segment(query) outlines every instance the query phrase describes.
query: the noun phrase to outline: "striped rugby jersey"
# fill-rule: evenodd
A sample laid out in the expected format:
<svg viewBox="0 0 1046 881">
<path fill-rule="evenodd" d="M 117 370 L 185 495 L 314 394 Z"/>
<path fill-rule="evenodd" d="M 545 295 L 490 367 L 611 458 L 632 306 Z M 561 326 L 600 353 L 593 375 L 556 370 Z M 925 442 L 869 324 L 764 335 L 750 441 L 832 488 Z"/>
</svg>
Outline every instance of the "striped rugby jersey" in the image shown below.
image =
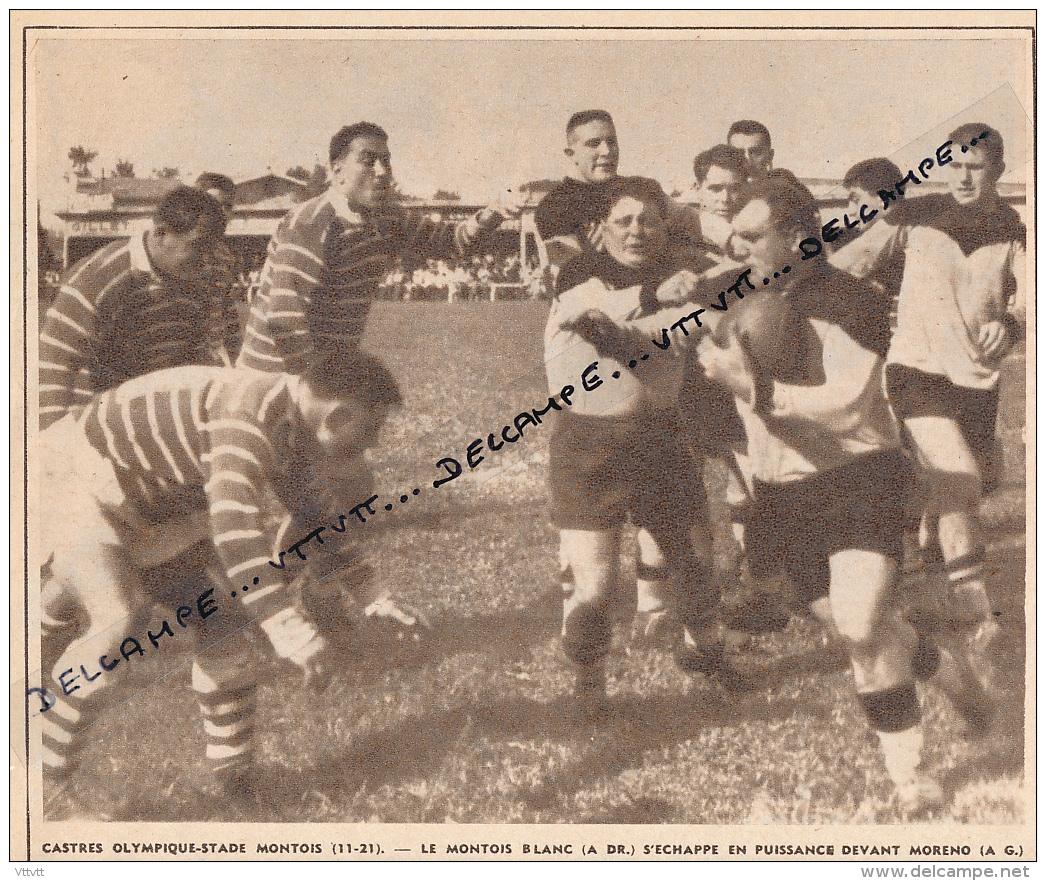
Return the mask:
<svg viewBox="0 0 1046 881">
<path fill-rule="evenodd" d="M 103 456 L 112 462 L 127 501 L 161 529 L 163 519 L 193 508 L 210 510 L 213 543 L 232 586 L 253 615 L 266 617 L 285 604 L 283 576 L 270 564 L 272 545 L 261 524 L 266 499 L 273 491 L 283 499 L 305 460 L 297 440 L 302 436 L 299 410 L 293 399 L 291 386 L 298 379 L 281 374 L 263 374 L 230 368 L 182 367 L 151 373 L 95 397 L 80 420 L 88 442 Z"/>
<path fill-rule="evenodd" d="M 127 380 L 155 370 L 187 364 L 216 363 L 208 352 L 212 309 L 201 289 L 162 277 L 151 268 L 142 232 L 130 239 L 114 241 L 75 266 L 46 314 L 40 336 L 39 364 L 40 424 L 45 429 L 68 412 L 84 408 L 95 393 L 109 389 Z"/>
<path fill-rule="evenodd" d="M 358 343 L 364 331 L 367 317 L 378 286 L 400 254 L 410 252 L 422 257 L 444 255 L 450 249 L 463 256 L 483 231 L 475 216 L 455 224 L 433 221 L 426 216 L 401 211 L 365 217 L 351 210 L 342 195 L 330 191 L 288 212 L 270 242 L 266 262 L 261 274 L 259 292 L 251 304 L 243 345 L 236 365 L 267 371 L 283 371 L 297 375 L 303 371 L 306 357 L 318 341 L 337 339 Z"/>
</svg>

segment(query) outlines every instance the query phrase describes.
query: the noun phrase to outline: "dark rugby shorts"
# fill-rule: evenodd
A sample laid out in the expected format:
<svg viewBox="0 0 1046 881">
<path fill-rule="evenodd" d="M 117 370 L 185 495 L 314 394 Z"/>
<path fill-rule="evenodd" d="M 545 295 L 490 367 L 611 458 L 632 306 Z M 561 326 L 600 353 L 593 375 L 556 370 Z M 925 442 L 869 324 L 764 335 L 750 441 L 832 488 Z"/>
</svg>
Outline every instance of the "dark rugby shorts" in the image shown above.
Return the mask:
<svg viewBox="0 0 1046 881">
<path fill-rule="evenodd" d="M 560 529 L 602 530 L 620 527 L 629 515 L 636 527 L 655 528 L 675 524 L 690 526 L 707 521 L 707 504 L 701 472 L 681 441 L 678 413 L 674 410 L 634 416 L 604 417 L 559 413 L 550 444 L 550 479 L 553 523 Z"/>
<path fill-rule="evenodd" d="M 755 482 L 754 500 L 746 522 L 745 543 L 752 577 L 762 581 L 783 570 L 794 582 L 800 598 L 805 604 L 828 595 L 830 586 L 829 559 L 836 552 L 852 549 L 873 551 L 903 562 L 902 537 L 906 500 L 911 488 L 912 473 L 900 449 L 894 449 L 865 456 L 854 462 L 802 480 L 778 484 Z"/>
<path fill-rule="evenodd" d="M 996 445 L 996 426 L 998 407 L 998 388 L 986 390 L 968 388 L 956 385 L 943 375 L 925 373 L 905 365 L 888 364 L 886 370 L 887 395 L 899 420 L 929 416 L 950 418 L 956 421 L 971 450 L 985 467 L 993 461 Z"/>
</svg>

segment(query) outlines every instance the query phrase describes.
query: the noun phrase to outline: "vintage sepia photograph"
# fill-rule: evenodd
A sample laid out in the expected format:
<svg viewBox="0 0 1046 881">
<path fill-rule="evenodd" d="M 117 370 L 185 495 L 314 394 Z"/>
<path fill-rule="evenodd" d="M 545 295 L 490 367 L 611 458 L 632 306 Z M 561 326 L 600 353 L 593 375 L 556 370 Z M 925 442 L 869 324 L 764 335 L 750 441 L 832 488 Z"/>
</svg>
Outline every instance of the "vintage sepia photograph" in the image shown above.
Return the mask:
<svg viewBox="0 0 1046 881">
<path fill-rule="evenodd" d="M 1031 861 L 1035 860 L 1034 473 L 1034 13 L 863 13 L 12 13 L 12 853 L 31 860 L 840 860 Z"/>
</svg>

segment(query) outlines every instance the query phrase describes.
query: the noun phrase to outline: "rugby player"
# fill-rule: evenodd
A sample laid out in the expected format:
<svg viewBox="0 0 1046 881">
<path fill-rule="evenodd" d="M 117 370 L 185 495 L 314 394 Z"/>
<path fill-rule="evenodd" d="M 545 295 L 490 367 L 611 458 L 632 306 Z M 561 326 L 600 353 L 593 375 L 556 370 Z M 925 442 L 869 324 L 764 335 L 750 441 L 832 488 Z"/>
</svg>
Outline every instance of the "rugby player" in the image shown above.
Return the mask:
<svg viewBox="0 0 1046 881">
<path fill-rule="evenodd" d="M 1025 268 L 1026 230 L 1016 211 L 1001 201 L 995 186 L 1005 167 L 1003 139 L 988 125 L 970 122 L 950 133 L 952 161 L 943 166 L 949 194 L 915 199 L 894 208 L 878 227 L 870 230 L 851 246 L 856 253 L 848 268 L 858 274 L 871 273 L 892 250 L 903 249 L 904 269 L 900 287 L 897 328 L 887 359 L 887 390 L 896 415 L 902 420 L 920 467 L 927 507 L 921 541 L 924 547 L 939 547 L 949 586 L 948 605 L 952 624 L 963 632 L 972 658 L 987 682 L 992 675 L 988 648 L 998 628 L 984 582 L 984 543 L 977 511 L 983 494 L 995 485 L 995 438 L 1001 361 L 1021 333 L 1025 309 Z"/>
<path fill-rule="evenodd" d="M 566 128 L 567 145 L 563 150 L 573 164 L 570 173 L 541 200 L 534 214 L 538 231 L 546 245 L 549 262 L 559 272 L 576 257 L 601 251 L 601 223 L 598 215 L 602 209 L 607 189 L 618 181 L 619 145 L 613 119 L 606 110 L 592 109 L 577 112 L 569 118 Z M 672 236 L 682 241 L 696 240 L 695 221 L 691 210 L 668 199 L 659 183 L 653 179 L 637 176 L 628 178 L 644 188 L 650 198 L 661 199 Z M 560 290 L 574 285 L 579 279 L 566 278 L 559 285 Z"/>
<path fill-rule="evenodd" d="M 887 770 L 903 807 L 914 812 L 940 804 L 944 796 L 939 783 L 920 769 L 923 734 L 915 679 L 929 678 L 948 695 L 972 730 L 982 734 L 991 722 L 991 703 L 966 660 L 923 639 L 895 611 L 893 590 L 902 553 L 901 534 L 907 483 L 899 433 L 883 392 L 882 376 L 888 333 L 884 310 L 875 307 L 876 291 L 820 260 L 802 261 L 799 243 L 819 231 L 819 217 L 813 197 L 794 177 L 774 172 L 748 189 L 746 205 L 734 219 L 734 251 L 752 269 L 753 278 L 768 278 L 788 267 L 778 288 L 747 296 L 785 298 L 793 317 L 780 323 L 779 354 L 784 362 L 771 370 L 752 359 L 739 334 L 775 335 L 778 329 L 727 325 L 729 312 L 720 314 L 726 334 L 716 333 L 720 345 L 705 345 L 698 358 L 707 376 L 732 391 L 747 432 L 755 482 L 753 507 L 748 523 L 748 555 L 754 575 L 768 574 L 782 565 L 810 602 L 827 596 L 835 627 L 848 649 L 860 703 L 881 744 Z M 647 319 L 647 324 L 665 326 L 676 316 L 670 310 Z"/>
<path fill-rule="evenodd" d="M 201 267 L 218 245 L 226 222 L 219 203 L 206 194 L 184 186 L 168 192 L 157 207 L 150 227 L 126 240 L 116 240 L 74 266 L 45 316 L 40 335 L 40 426 L 46 428 L 68 413 L 81 411 L 95 393 L 154 370 L 181 365 L 214 363 L 210 303 L 195 283 Z"/>
<path fill-rule="evenodd" d="M 674 269 L 664 261 L 668 255 L 668 231 L 661 200 L 642 179 L 620 179 L 605 187 L 603 207 L 596 211 L 605 252 L 591 257 L 587 280 L 555 298 L 544 338 L 549 385 L 556 393 L 570 377 L 593 375 L 583 395 L 558 417 L 550 444 L 550 477 L 553 519 L 560 532 L 562 558 L 573 574 L 572 590 L 564 597 L 563 648 L 576 668 L 577 711 L 585 718 L 598 717 L 606 708 L 604 660 L 612 637 L 607 602 L 617 581 L 621 527 L 628 516 L 640 530 L 640 579 L 648 581 L 652 593 L 667 600 L 683 624 L 687 638 L 676 657 L 685 671 L 706 674 L 731 690 L 749 685 L 725 657 L 715 619 L 716 596 L 710 580 L 710 537 L 701 476 L 679 441 L 677 404 L 685 363 L 681 347 L 644 362 L 630 356 L 628 343 L 616 344 L 613 321 L 638 316 L 657 307 L 654 292 Z M 594 309 L 610 324 L 609 330 L 586 320 Z"/>
<path fill-rule="evenodd" d="M 704 380 L 696 364 L 691 364 L 682 400 L 683 410 L 698 447 L 706 456 L 723 459 L 727 465 L 726 503 L 730 513 L 733 536 L 742 554 L 744 547 L 744 516 L 750 493 L 743 427 L 738 423 L 736 409 L 721 388 Z M 739 207 L 742 188 L 747 179 L 747 157 L 740 149 L 726 145 L 717 145 L 697 155 L 694 162 L 695 186 L 700 211 L 699 215 L 700 243 L 709 260 L 715 261 L 705 274 L 719 273 L 735 264 L 728 250 L 732 231 L 731 222 Z M 746 605 L 735 610 L 729 625 L 736 628 L 757 630 L 779 629 L 787 623 L 787 615 L 775 613 L 772 602 L 755 597 Z M 733 567 L 735 576 L 742 564 L 739 558 Z"/>
<path fill-rule="evenodd" d="M 458 223 L 434 222 L 424 215 L 406 213 L 392 202 L 393 180 L 387 133 L 374 123 L 361 122 L 341 128 L 331 139 L 329 150 L 332 184 L 326 192 L 288 212 L 269 243 L 268 256 L 260 277 L 260 289 L 251 303 L 243 345 L 235 365 L 270 372 L 302 373 L 311 358 L 332 345 L 358 347 L 379 284 L 400 255 L 407 253 L 440 258 L 450 251 L 463 255 L 473 249 L 483 235 L 498 227 L 503 217 L 498 208 L 486 208 Z M 307 534 L 323 515 L 314 498 L 323 492 L 307 468 L 302 477 L 298 501 L 290 507 L 297 521 L 291 534 Z M 355 603 L 329 580 L 318 577 L 312 580 L 305 602 L 318 609 L 342 606 L 343 618 L 354 617 Z M 353 551 L 343 563 L 358 570 L 358 554 Z M 508 214 L 517 210 L 506 204 Z"/>
<path fill-rule="evenodd" d="M 240 338 L 242 334 L 240 315 L 237 311 L 237 306 L 245 307 L 245 303 L 235 303 L 234 290 L 237 283 L 236 259 L 227 237 L 223 236 L 218 245 L 208 256 L 199 272 L 200 284 L 208 289 L 213 310 L 213 321 L 216 355 L 225 366 L 231 366 L 239 350 Z M 192 186 L 206 193 L 220 203 L 227 224 L 232 219 L 235 197 L 235 185 L 228 176 L 214 172 L 204 172 L 198 176 Z"/>
<path fill-rule="evenodd" d="M 200 596 L 198 644 L 190 678 L 204 717 L 207 761 L 227 796 L 250 795 L 253 772 L 255 705 L 260 667 L 247 625 L 257 624 L 279 656 L 303 668 L 307 682 L 321 686 L 331 672 L 322 635 L 296 612 L 283 573 L 268 562 L 274 557 L 274 537 L 265 517 L 271 498 L 285 500 L 285 484 L 306 461 L 330 477 L 331 486 L 346 485 L 366 449 L 373 446 L 388 411 L 402 400 L 394 379 L 379 362 L 359 352 L 331 351 L 311 363 L 304 376 L 204 367 L 183 367 L 150 373 L 93 398 L 80 421 L 67 416 L 42 434 L 43 458 L 41 523 L 62 522 L 62 529 L 41 527 L 52 573 L 42 590 L 44 676 L 58 702 L 42 715 L 45 777 L 58 783 L 70 778 L 101 707 L 100 698 L 141 651 L 127 638 L 146 634 L 134 611 L 143 601 L 158 600 L 195 609 L 201 583 L 188 585 L 191 597 L 148 596 L 146 570 L 206 540 L 214 553 L 209 590 Z M 151 624 L 147 629 L 155 650 L 165 647 L 164 629 Z M 360 499 L 344 498 L 345 512 Z M 328 520 L 327 541 L 337 538 Z"/>
<path fill-rule="evenodd" d="M 329 190 L 289 212 L 270 241 L 267 260 L 261 272 L 259 293 L 252 304 L 243 346 L 236 365 L 265 371 L 301 373 L 311 352 L 334 340 L 358 346 L 378 285 L 401 254 L 413 253 L 421 257 L 440 257 L 451 251 L 462 257 L 474 249 L 481 236 L 497 228 L 504 217 L 499 208 L 487 207 L 459 223 L 434 222 L 426 216 L 404 211 L 393 203 L 393 178 L 387 133 L 374 123 L 360 122 L 342 128 L 331 138 L 329 152 L 332 180 Z M 515 213 L 515 206 L 505 206 L 506 213 Z"/>
<path fill-rule="evenodd" d="M 695 157 L 694 163 L 695 189 L 700 215 L 701 242 L 719 254 L 725 254 L 730 232 L 730 222 L 737 211 L 741 187 L 746 180 L 747 170 L 745 154 L 736 148 L 721 144 L 702 152 Z"/>
<path fill-rule="evenodd" d="M 774 152 L 769 131 L 762 123 L 752 120 L 738 120 L 731 124 L 728 131 L 727 144 L 744 152 L 749 180 L 756 180 L 766 176 L 773 167 Z"/>
<path fill-rule="evenodd" d="M 873 264 L 865 267 L 856 265 L 856 259 L 869 259 L 868 250 L 854 242 L 885 223 L 885 216 L 897 206 L 904 197 L 903 191 L 885 206 L 878 194 L 880 190 L 892 191 L 903 176 L 898 167 L 886 158 L 873 158 L 855 164 L 844 176 L 843 185 L 847 192 L 848 201 L 846 213 L 851 222 L 859 225 L 849 235 L 845 231 L 834 244 L 835 252 L 829 259 L 832 264 L 864 279 L 881 291 L 891 300 L 891 325 L 895 328 L 897 304 L 904 264 L 904 249 L 901 237 L 891 237 L 890 246 L 874 253 Z M 868 222 L 861 221 L 870 209 L 877 209 L 877 214 Z"/>
<path fill-rule="evenodd" d="M 604 109 L 578 111 L 567 121 L 565 153 L 572 162 L 571 172 L 543 198 L 536 209 L 535 220 L 538 231 L 546 245 L 549 261 L 557 277 L 556 290 L 561 293 L 591 278 L 593 262 L 599 263 L 602 249 L 602 224 L 607 194 L 615 191 L 622 179 L 641 190 L 647 199 L 658 202 L 671 234 L 672 248 L 696 270 L 703 271 L 716 263 L 707 256 L 708 248 L 702 240 L 700 217 L 689 208 L 672 202 L 654 179 L 635 176 L 623 178 L 618 175 L 619 145 L 613 119 Z M 664 599 L 654 591 L 660 566 L 642 556 L 653 544 L 645 539 L 640 542 L 639 571 L 633 636 L 641 639 L 654 638 L 661 623 L 666 621 Z M 559 579 L 565 597 L 574 591 L 572 574 L 561 549 Z M 614 599 L 616 615 L 631 605 L 630 588 L 622 584 L 620 594 Z M 666 295 L 679 295 L 684 278 L 667 276 Z M 652 578 L 645 577 L 648 572 L 656 573 Z"/>
</svg>

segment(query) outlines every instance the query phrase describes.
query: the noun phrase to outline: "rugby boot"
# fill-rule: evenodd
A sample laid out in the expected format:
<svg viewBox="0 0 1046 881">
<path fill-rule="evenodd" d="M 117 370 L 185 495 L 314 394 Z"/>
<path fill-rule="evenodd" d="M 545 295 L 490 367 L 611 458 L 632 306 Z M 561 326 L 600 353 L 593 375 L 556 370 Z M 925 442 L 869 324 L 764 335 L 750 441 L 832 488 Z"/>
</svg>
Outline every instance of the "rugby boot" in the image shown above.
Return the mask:
<svg viewBox="0 0 1046 881">
<path fill-rule="evenodd" d="M 753 691 L 758 688 L 757 684 L 734 665 L 727 656 L 722 644 L 718 643 L 699 645 L 688 639 L 676 652 L 675 658 L 677 666 L 684 672 L 690 675 L 700 674 L 719 685 L 728 694 L 740 694 Z"/>
<path fill-rule="evenodd" d="M 918 815 L 941 807 L 945 802 L 945 794 L 939 782 L 924 773 L 916 772 L 913 776 L 901 781 L 894 781 L 899 808 L 904 815 Z"/>
</svg>

